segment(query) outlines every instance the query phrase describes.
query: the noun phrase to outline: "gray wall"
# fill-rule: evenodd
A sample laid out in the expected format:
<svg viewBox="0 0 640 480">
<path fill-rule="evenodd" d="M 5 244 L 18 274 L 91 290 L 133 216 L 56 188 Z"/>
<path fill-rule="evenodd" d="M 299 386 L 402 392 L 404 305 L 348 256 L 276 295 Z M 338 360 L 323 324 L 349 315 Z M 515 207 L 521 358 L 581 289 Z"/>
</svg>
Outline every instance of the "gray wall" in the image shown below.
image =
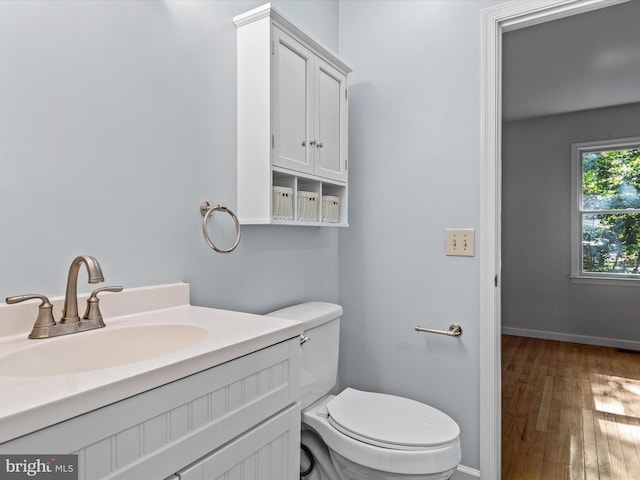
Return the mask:
<svg viewBox="0 0 640 480">
<path fill-rule="evenodd" d="M 629 1 L 596 10 L 510 31 L 503 35 L 502 52 L 503 56 L 502 75 L 503 82 L 502 101 L 502 114 L 505 122 L 529 118 L 640 102 L 640 90 L 637 85 L 640 74 L 640 32 L 636 27 L 640 12 L 640 1 Z"/>
<path fill-rule="evenodd" d="M 0 3 L 0 205 L 2 216 L 0 259 L 0 297 L 31 292 L 58 295 L 63 294 L 69 262 L 78 254 L 95 255 L 101 263 L 108 283 L 129 287 L 179 281 L 192 283 L 192 303 L 261 312 L 308 299 L 338 300 L 338 232 L 333 229 L 281 227 L 245 227 L 238 251 L 226 256 L 213 252 L 202 240 L 199 206 L 203 200 L 235 206 L 236 34 L 231 17 L 265 3 L 261 1 L 92 1 L 82 2 L 4 1 Z M 338 1 L 274 1 L 289 17 L 334 50 L 338 47 Z M 232 224 L 226 219 L 209 225 L 221 245 L 232 241 Z M 91 291 L 82 272 L 80 291 Z"/>
<path fill-rule="evenodd" d="M 407 2 L 340 1 L 340 53 L 353 64 L 354 73 L 350 81 L 350 229 L 340 232 L 340 300 L 346 311 L 342 331 L 340 374 L 342 385 L 403 395 L 430 404 L 450 414 L 461 425 L 462 463 L 471 468 L 479 467 L 479 391 L 480 325 L 479 258 L 446 257 L 443 250 L 446 227 L 480 227 L 480 11 L 499 2 L 433 1 Z M 465 331 L 459 339 L 413 332 L 416 325 L 445 329 L 453 322 L 460 323 Z"/>
<path fill-rule="evenodd" d="M 640 308 L 640 290 L 634 286 L 589 285 L 572 283 L 569 278 L 571 267 L 571 143 L 635 136 L 640 135 L 640 103 L 626 106 L 593 110 L 505 123 L 503 127 L 503 150 L 502 321 L 504 327 L 625 340 L 640 341 L 637 312 Z"/>
</svg>

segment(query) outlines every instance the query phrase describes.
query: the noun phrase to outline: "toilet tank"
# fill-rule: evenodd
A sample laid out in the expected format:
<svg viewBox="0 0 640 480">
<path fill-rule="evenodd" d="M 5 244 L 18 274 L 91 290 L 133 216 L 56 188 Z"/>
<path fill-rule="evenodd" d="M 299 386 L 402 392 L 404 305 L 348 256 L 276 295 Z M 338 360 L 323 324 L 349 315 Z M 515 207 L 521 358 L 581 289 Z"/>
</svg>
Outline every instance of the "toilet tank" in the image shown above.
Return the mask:
<svg viewBox="0 0 640 480">
<path fill-rule="evenodd" d="M 323 302 L 306 302 L 269 313 L 268 315 L 303 322 L 304 326 L 304 334 L 308 337 L 307 341 L 301 340 L 301 399 L 303 409 L 327 395 L 333 390 L 337 383 L 337 375 L 339 351 L 339 341 L 340 319 L 344 309 L 339 305 Z"/>
</svg>

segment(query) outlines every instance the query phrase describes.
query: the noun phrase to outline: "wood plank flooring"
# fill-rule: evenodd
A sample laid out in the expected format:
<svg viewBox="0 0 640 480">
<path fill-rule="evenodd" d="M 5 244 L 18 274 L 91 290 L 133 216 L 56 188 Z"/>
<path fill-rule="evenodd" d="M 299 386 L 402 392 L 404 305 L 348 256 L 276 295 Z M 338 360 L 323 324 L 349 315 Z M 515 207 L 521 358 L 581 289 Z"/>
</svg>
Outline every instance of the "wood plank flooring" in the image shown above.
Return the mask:
<svg viewBox="0 0 640 480">
<path fill-rule="evenodd" d="M 640 480 L 640 354 L 611 348 L 502 335 L 502 480 Z"/>
</svg>

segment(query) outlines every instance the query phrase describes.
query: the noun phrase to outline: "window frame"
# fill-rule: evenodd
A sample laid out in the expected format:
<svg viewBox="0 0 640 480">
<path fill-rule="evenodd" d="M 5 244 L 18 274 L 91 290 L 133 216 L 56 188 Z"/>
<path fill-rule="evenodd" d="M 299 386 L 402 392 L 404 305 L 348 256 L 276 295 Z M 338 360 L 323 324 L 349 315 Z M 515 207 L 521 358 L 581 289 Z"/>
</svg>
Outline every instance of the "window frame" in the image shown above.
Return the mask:
<svg viewBox="0 0 640 480">
<path fill-rule="evenodd" d="M 583 229 L 582 222 L 583 214 L 595 211 L 582 209 L 583 177 L 583 169 L 582 154 L 606 150 L 619 150 L 631 148 L 640 148 L 640 136 L 586 142 L 572 143 L 571 148 L 572 161 L 571 166 L 572 188 L 571 217 L 571 269 L 570 280 L 575 283 L 588 283 L 614 285 L 640 286 L 640 274 L 628 274 L 597 272 L 583 272 L 583 247 L 582 243 Z M 640 213 L 640 209 L 626 210 L 627 213 Z M 610 211 L 601 211 L 605 214 Z"/>
</svg>

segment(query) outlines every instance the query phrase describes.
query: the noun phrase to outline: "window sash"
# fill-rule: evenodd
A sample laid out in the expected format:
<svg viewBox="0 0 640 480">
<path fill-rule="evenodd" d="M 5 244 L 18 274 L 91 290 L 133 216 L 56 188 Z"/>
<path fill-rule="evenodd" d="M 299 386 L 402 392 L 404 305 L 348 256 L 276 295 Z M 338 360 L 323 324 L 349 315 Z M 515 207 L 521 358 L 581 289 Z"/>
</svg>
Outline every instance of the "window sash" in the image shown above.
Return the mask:
<svg viewBox="0 0 640 480">
<path fill-rule="evenodd" d="M 584 224 L 583 220 L 586 215 L 613 215 L 640 214 L 640 208 L 618 209 L 608 209 L 596 210 L 583 208 L 583 155 L 587 153 L 640 148 L 640 137 L 632 137 L 630 138 L 618 139 L 607 141 L 572 143 L 572 240 L 571 249 L 572 261 L 570 278 L 574 281 L 587 281 L 592 278 L 598 281 L 604 281 L 608 283 L 612 280 L 619 279 L 629 280 L 640 285 L 640 274 L 613 272 L 598 272 L 584 271 L 583 228 Z"/>
<path fill-rule="evenodd" d="M 634 214 L 640 214 L 640 209 L 613 209 L 609 210 L 580 210 L 580 213 L 584 215 L 588 214 L 593 215 L 611 215 Z"/>
<path fill-rule="evenodd" d="M 586 275 L 592 275 L 629 276 L 635 278 L 640 275 L 640 253 L 635 249 L 629 249 L 629 244 L 620 239 L 621 233 L 627 228 L 637 227 L 637 223 L 640 218 L 640 213 L 627 211 L 614 211 L 605 215 L 601 210 L 594 213 L 581 213 L 581 272 Z M 617 216 L 613 223 L 608 223 L 606 217 L 612 215 Z M 634 222 L 629 225 L 628 220 Z M 623 219 L 619 217 L 628 217 Z M 586 225 L 587 221 L 590 225 Z"/>
</svg>

